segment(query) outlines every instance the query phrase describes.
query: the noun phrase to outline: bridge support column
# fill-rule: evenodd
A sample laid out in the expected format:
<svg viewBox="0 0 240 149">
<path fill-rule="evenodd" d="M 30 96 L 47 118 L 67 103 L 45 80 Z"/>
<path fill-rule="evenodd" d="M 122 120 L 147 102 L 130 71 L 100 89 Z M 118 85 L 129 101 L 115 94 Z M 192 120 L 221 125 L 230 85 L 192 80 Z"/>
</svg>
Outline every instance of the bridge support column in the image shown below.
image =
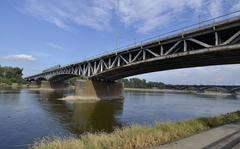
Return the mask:
<svg viewBox="0 0 240 149">
<path fill-rule="evenodd" d="M 40 82 L 36 81 L 31 81 L 30 83 L 30 87 L 35 88 L 39 88 L 40 86 Z"/>
<path fill-rule="evenodd" d="M 66 83 L 62 82 L 57 82 L 45 81 L 41 81 L 40 86 L 41 89 L 45 89 L 58 90 L 62 90 L 66 88 L 67 87 Z"/>
<path fill-rule="evenodd" d="M 123 96 L 123 83 L 115 82 L 104 82 L 89 80 L 85 81 L 79 80 L 76 82 L 76 86 L 75 93 L 78 99 L 79 98 L 85 100 L 108 100 L 121 99 L 125 98 Z"/>
</svg>

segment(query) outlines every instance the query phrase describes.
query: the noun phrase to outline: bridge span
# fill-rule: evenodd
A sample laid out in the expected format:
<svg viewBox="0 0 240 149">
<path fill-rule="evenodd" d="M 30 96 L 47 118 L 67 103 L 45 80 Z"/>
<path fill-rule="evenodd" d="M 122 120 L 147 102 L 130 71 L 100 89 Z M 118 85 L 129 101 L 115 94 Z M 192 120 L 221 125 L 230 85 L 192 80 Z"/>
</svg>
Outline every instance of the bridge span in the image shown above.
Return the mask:
<svg viewBox="0 0 240 149">
<path fill-rule="evenodd" d="M 240 86 L 234 85 L 166 85 L 165 87 L 166 89 L 183 90 L 188 90 L 197 91 L 198 93 L 202 93 L 206 91 L 207 90 L 211 89 L 217 91 L 219 91 L 227 93 L 236 94 L 236 92 L 240 92 Z"/>
<path fill-rule="evenodd" d="M 39 81 L 43 80 L 51 82 L 61 82 L 72 77 L 79 76 L 85 77 L 92 82 L 103 82 L 116 84 L 114 81 L 122 78 L 145 73 L 168 70 L 174 69 L 204 66 L 230 64 L 236 64 L 240 63 L 240 16 L 225 20 L 208 25 L 203 26 L 192 29 L 175 34 L 145 42 L 139 44 L 123 50 L 114 52 L 80 62 L 72 64 L 52 70 L 47 71 L 31 76 L 24 78 L 28 81 Z M 121 88 L 118 84 L 115 89 Z M 111 85 L 108 89 L 110 91 L 112 87 Z M 102 87 L 105 85 L 99 85 Z"/>
</svg>

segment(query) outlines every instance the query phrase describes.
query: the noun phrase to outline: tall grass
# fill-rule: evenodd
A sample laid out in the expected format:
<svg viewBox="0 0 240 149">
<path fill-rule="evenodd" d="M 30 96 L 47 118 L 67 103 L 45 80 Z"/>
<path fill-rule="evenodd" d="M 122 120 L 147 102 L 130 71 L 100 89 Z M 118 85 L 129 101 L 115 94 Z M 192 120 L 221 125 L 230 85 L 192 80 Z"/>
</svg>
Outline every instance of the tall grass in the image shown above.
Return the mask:
<svg viewBox="0 0 240 149">
<path fill-rule="evenodd" d="M 182 138 L 187 137 L 192 135 L 214 127 L 230 123 L 240 121 L 240 111 L 224 115 L 208 118 L 201 118 L 193 120 L 190 120 L 173 123 L 160 123 L 158 122 L 151 127 L 140 125 L 134 125 L 120 129 L 117 129 L 110 133 L 109 134 L 101 132 L 101 133 L 90 134 L 90 133 L 84 135 L 79 138 L 59 138 L 49 139 L 45 138 L 40 141 L 36 142 L 31 148 L 38 149 L 135 149 L 152 147 L 153 146 L 163 144 L 177 140 Z"/>
</svg>

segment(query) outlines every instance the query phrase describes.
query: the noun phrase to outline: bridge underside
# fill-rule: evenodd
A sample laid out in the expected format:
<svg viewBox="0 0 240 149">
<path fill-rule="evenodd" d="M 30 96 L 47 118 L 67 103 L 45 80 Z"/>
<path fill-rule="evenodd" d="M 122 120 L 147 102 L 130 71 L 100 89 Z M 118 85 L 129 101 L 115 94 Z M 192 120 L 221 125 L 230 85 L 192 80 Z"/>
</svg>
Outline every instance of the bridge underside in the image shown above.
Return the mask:
<svg viewBox="0 0 240 149">
<path fill-rule="evenodd" d="M 225 46 L 219 47 L 200 50 L 188 52 L 184 53 L 174 54 L 170 56 L 160 57 L 155 59 L 151 59 L 137 63 L 132 64 L 123 66 L 113 70 L 106 71 L 97 75 L 90 77 L 92 79 L 115 80 L 121 79 L 122 78 L 131 76 L 141 74 L 152 72 L 168 70 L 184 68 L 187 68 L 203 66 L 219 65 L 230 64 L 239 64 L 240 62 L 240 46 L 239 44 L 237 45 L 229 46 Z"/>
<path fill-rule="evenodd" d="M 89 99 L 93 100 L 108 99 L 123 99 L 123 86 L 121 83 L 117 83 L 112 80 L 116 80 L 133 75 L 142 74 L 148 72 L 162 71 L 166 70 L 192 67 L 203 66 L 219 65 L 226 64 L 236 64 L 240 63 L 240 44 L 235 45 L 218 47 L 188 52 L 184 53 L 174 54 L 170 56 L 167 56 L 154 59 L 151 59 L 132 64 L 126 65 L 112 70 L 106 71 L 95 76 L 90 77 L 91 80 L 84 82 L 76 82 L 76 89 L 75 93 L 77 99 L 85 99 L 83 100 Z M 60 89 L 66 87 L 61 83 L 68 79 L 77 76 L 73 74 L 60 74 L 62 75 L 57 75 L 49 79 L 49 81 L 41 81 L 41 88 L 47 88 Z M 112 81 L 98 81 L 100 80 L 110 80 Z M 230 90 L 230 92 L 235 92 L 235 90 Z"/>
<path fill-rule="evenodd" d="M 169 36 L 159 38 L 141 43 L 125 49 L 121 51 L 114 52 L 91 59 L 50 70 L 26 78 L 26 80 L 37 80 L 40 78 L 47 80 L 51 83 L 63 82 L 63 81 L 72 77 L 79 76 L 87 78 L 93 82 L 91 83 L 82 84 L 83 88 L 88 88 L 104 90 L 106 89 L 98 82 L 103 82 L 111 84 L 116 80 L 130 76 L 152 72 L 194 67 L 230 64 L 240 64 L 240 17 L 236 17 L 230 19 L 196 28 Z"/>
<path fill-rule="evenodd" d="M 175 69 L 203 66 L 230 64 L 236 64 L 240 63 L 240 17 L 236 17 L 209 25 L 204 26 L 165 37 L 163 37 L 136 45 L 123 50 L 114 52 L 98 57 L 77 63 L 51 70 L 45 71 L 39 74 L 25 78 L 27 80 L 36 79 L 40 77 L 55 82 L 62 81 L 75 76 L 81 76 L 93 80 L 110 81 L 114 81 L 122 78 L 145 73 Z"/>
</svg>

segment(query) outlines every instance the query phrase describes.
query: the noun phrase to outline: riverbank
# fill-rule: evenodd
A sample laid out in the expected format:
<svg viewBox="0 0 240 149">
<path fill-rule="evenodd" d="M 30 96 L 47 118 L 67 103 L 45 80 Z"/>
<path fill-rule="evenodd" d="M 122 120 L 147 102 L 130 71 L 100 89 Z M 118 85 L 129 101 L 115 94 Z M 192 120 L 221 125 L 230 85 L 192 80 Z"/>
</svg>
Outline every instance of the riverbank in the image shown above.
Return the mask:
<svg viewBox="0 0 240 149">
<path fill-rule="evenodd" d="M 24 84 L 14 83 L 10 84 L 0 83 L 0 88 L 29 88 L 29 85 L 28 84 Z"/>
<path fill-rule="evenodd" d="M 201 93 L 196 92 L 198 91 L 190 90 L 184 90 L 168 89 L 164 89 L 146 88 L 124 88 L 124 91 L 128 91 L 143 92 L 153 92 L 168 93 L 191 94 L 207 95 L 210 96 L 230 96 L 234 94 L 222 92 L 214 92 L 208 91 Z M 32 86 L 28 84 L 19 84 L 15 83 L 10 85 L 4 84 L 0 84 L 0 88 L 27 88 L 31 90 L 42 90 L 47 91 L 64 90 L 69 90 L 67 89 L 74 90 L 75 88 L 75 86 L 69 86 L 68 88 L 64 89 L 56 89 L 44 88 L 40 88 L 36 86 Z M 67 97 L 60 100 L 79 100 L 79 97 L 75 96 L 71 96 Z"/>
<path fill-rule="evenodd" d="M 195 94 L 199 95 L 214 96 L 231 96 L 234 95 L 230 93 L 216 92 L 210 92 L 198 93 L 197 91 L 185 90 L 179 90 L 161 89 L 157 89 L 139 88 L 124 88 L 124 91 L 129 92 L 127 91 L 134 92 L 152 92 L 165 93 L 169 93 L 186 94 Z M 78 96 L 73 95 L 65 97 L 64 97 L 58 100 L 75 101 L 81 100 L 90 101 L 98 101 L 101 99 L 94 97 L 89 97 L 89 98 Z M 46 90 L 53 91 L 53 89 L 47 89 L 35 88 L 30 90 Z M 75 88 L 74 86 L 70 86 L 68 89 L 74 90 Z M 108 100 L 112 100 L 114 99 L 110 99 Z M 107 100 L 106 98 L 105 100 Z"/>
<path fill-rule="evenodd" d="M 124 91 L 132 91 L 147 92 L 155 92 L 170 93 L 195 93 L 195 91 L 180 90 L 177 90 L 173 89 L 175 90 L 171 89 L 173 90 L 167 89 L 159 89 L 151 88 L 153 89 L 149 88 L 124 88 Z"/>
<path fill-rule="evenodd" d="M 131 126 L 118 129 L 109 134 L 102 132 L 94 134 L 89 133 L 84 135 L 79 138 L 64 138 L 44 139 L 40 141 L 36 142 L 32 148 L 37 149 L 44 149 L 53 148 L 58 149 L 73 148 L 71 149 L 78 148 L 95 148 L 102 149 L 100 148 L 118 149 L 122 148 L 126 149 L 143 148 L 147 148 L 155 146 L 172 142 L 210 129 L 222 125 L 226 124 L 240 121 L 240 111 L 218 116 L 217 117 L 205 118 L 201 118 L 193 120 L 190 120 L 172 123 L 171 122 L 167 123 L 157 123 L 152 126 L 136 125 Z"/>
<path fill-rule="evenodd" d="M 196 92 L 198 91 L 190 90 L 184 90 L 168 89 L 156 89 L 152 88 L 154 89 L 142 88 L 124 88 L 124 91 L 129 91 L 144 92 L 153 92 L 168 93 L 180 93 L 195 94 L 203 95 L 216 96 L 229 96 L 233 95 L 231 93 L 219 92 L 214 92 L 208 91 L 201 93 Z"/>
<path fill-rule="evenodd" d="M 152 149 L 221 149 L 233 149 L 231 148 L 235 146 L 237 147 L 237 143 L 239 143 L 240 131 L 240 123 L 230 123 L 232 124 L 228 124 L 214 128 L 186 138 L 167 144 L 158 146 L 151 148 Z M 235 148 L 238 149 L 240 149 L 239 148 Z"/>
</svg>

